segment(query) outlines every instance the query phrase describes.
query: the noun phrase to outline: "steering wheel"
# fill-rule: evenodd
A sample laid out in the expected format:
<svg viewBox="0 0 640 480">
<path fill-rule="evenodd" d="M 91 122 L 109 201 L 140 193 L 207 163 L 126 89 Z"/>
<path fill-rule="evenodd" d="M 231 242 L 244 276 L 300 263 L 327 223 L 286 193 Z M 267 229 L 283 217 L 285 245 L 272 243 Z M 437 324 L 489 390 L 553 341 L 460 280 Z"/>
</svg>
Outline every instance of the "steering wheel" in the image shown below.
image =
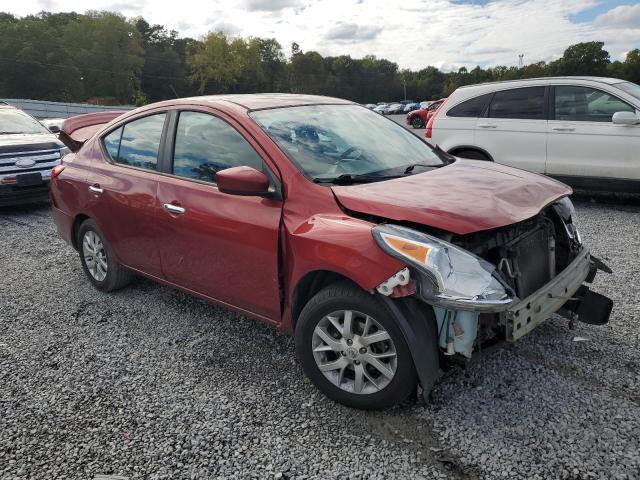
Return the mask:
<svg viewBox="0 0 640 480">
<path fill-rule="evenodd" d="M 359 148 L 355 147 L 351 147 L 346 150 L 340 154 L 338 162 L 344 161 L 348 159 L 349 155 L 354 152 L 358 152 L 358 155 L 354 158 L 350 159 L 352 160 L 356 160 L 362 155 L 362 151 Z"/>
<path fill-rule="evenodd" d="M 355 147 L 350 147 L 339 155 L 338 159 L 335 161 L 333 170 L 336 171 L 340 169 L 343 163 L 356 161 L 362 156 L 362 152 L 359 148 Z M 349 157 L 353 152 L 357 152 L 357 156 L 350 158 Z"/>
</svg>

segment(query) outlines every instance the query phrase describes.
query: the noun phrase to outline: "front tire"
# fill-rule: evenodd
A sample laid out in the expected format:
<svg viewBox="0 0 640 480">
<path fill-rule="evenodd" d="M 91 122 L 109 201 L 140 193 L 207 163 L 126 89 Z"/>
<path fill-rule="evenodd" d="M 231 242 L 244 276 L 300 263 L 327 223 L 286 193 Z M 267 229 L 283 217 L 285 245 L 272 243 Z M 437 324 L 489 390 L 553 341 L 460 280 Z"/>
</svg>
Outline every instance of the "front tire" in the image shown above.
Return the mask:
<svg viewBox="0 0 640 480">
<path fill-rule="evenodd" d="M 295 331 L 296 353 L 306 374 L 320 391 L 333 400 L 353 408 L 370 409 L 380 409 L 389 407 L 403 401 L 416 387 L 417 377 L 411 354 L 402 333 L 390 313 L 373 295 L 368 294 L 351 284 L 340 283 L 326 287 L 313 297 L 302 310 Z"/>
<path fill-rule="evenodd" d="M 411 124 L 414 129 L 419 129 L 424 127 L 424 123 L 421 117 L 417 116 L 416 116 L 412 119 Z"/>
<path fill-rule="evenodd" d="M 92 284 L 99 290 L 105 292 L 113 291 L 126 286 L 131 280 L 133 274 L 117 262 L 103 234 L 96 224 L 91 220 L 85 220 L 81 225 L 78 231 L 77 243 L 83 269 Z"/>
<path fill-rule="evenodd" d="M 462 150 L 455 153 L 456 158 L 457 157 L 485 161 L 491 161 L 488 156 L 476 150 Z"/>
</svg>

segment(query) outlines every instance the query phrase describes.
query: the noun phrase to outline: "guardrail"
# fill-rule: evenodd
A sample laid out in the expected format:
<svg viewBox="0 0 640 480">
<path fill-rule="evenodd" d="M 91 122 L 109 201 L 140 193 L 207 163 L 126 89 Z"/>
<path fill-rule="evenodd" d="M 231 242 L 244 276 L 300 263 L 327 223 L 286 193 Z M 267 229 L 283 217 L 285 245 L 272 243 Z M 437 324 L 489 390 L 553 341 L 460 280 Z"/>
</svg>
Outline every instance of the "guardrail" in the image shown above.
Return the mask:
<svg viewBox="0 0 640 480">
<path fill-rule="evenodd" d="M 133 106 L 126 105 L 124 106 L 105 106 L 89 104 L 56 102 L 26 99 L 14 99 L 8 98 L 6 99 L 0 98 L 0 101 L 5 102 L 22 110 L 39 119 L 64 118 L 82 114 L 113 110 L 130 110 L 136 108 Z"/>
</svg>

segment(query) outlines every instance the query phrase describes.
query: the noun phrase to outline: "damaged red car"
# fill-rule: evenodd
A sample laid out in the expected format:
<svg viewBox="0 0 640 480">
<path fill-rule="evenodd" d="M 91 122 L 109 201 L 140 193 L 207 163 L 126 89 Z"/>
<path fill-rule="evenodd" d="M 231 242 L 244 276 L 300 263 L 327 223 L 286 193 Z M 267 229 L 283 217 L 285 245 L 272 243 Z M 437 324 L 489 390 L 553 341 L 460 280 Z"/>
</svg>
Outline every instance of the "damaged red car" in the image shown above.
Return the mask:
<svg viewBox="0 0 640 480">
<path fill-rule="evenodd" d="M 557 312 L 570 319 L 596 324 L 607 323 L 613 302 L 588 288 L 598 269 L 609 270 L 582 245 L 567 186 L 543 176 L 489 162 L 458 159 L 442 152 L 393 122 L 354 103 L 338 99 L 305 95 L 258 94 L 199 97 L 160 102 L 121 115 L 85 116 L 66 121 L 62 136 L 74 151 L 52 173 L 52 210 L 59 234 L 76 249 L 89 282 L 106 293 L 125 286 L 134 275 L 141 275 L 264 321 L 295 337 L 296 353 L 307 376 L 330 398 L 356 408 L 383 408 L 401 401 L 419 386 L 428 395 L 444 368 L 472 357 L 489 345 L 517 341 Z"/>
</svg>

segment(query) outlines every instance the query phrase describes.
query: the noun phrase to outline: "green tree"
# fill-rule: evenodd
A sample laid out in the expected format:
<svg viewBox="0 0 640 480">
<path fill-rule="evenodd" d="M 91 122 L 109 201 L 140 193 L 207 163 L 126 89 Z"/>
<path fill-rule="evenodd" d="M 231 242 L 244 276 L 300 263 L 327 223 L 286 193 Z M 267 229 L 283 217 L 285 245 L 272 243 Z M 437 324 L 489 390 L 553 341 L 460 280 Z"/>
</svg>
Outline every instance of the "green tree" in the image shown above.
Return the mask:
<svg viewBox="0 0 640 480">
<path fill-rule="evenodd" d="M 558 73 L 562 75 L 584 75 L 605 76 L 607 73 L 607 66 L 610 62 L 609 53 L 603 49 L 605 42 L 593 41 L 580 43 L 571 46 L 566 49 L 563 56 L 557 65 Z"/>
</svg>

